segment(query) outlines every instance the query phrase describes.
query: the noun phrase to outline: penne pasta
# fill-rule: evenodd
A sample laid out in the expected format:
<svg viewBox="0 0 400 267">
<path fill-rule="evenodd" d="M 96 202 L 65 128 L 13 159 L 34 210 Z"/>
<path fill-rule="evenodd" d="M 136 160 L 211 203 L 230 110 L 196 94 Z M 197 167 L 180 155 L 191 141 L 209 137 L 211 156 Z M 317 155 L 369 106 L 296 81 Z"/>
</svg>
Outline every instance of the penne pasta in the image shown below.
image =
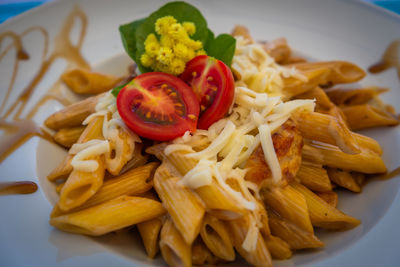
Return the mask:
<svg viewBox="0 0 400 267">
<path fill-rule="evenodd" d="M 83 121 L 91 114 L 95 112 L 95 108 L 98 100 L 104 96 L 103 93 L 95 96 L 87 98 L 79 102 L 70 105 L 61 110 L 54 113 L 45 120 L 44 125 L 49 128 L 54 130 L 58 130 L 64 128 L 76 127 L 81 126 Z"/>
<path fill-rule="evenodd" d="M 302 113 L 298 113 L 293 116 L 302 135 L 305 138 L 322 142 L 337 146 L 344 152 L 350 154 L 358 154 L 360 150 L 359 146 L 351 131 L 347 127 L 341 120 L 329 115 L 315 112 L 304 112 Z"/>
<path fill-rule="evenodd" d="M 296 190 L 303 195 L 306 200 L 309 210 L 310 214 L 310 218 L 313 225 L 319 227 L 334 230 L 344 230 L 353 228 L 359 225 L 360 221 L 357 219 L 345 214 L 327 203 L 311 191 L 302 185 L 294 182 L 290 185 Z"/>
<path fill-rule="evenodd" d="M 328 192 L 332 190 L 332 185 L 329 178 L 326 170 L 320 165 L 316 165 L 308 164 L 305 162 L 303 162 L 297 174 L 297 178 L 299 179 L 300 183 L 304 185 L 308 188 L 313 191 L 322 192 Z"/>
<path fill-rule="evenodd" d="M 284 218 L 280 217 L 273 212 L 269 212 L 270 223 L 270 227 L 273 235 L 274 235 L 285 241 L 291 249 L 296 250 L 310 248 L 319 248 L 325 245 L 311 232 L 305 231 L 293 223 Z"/>
<path fill-rule="evenodd" d="M 208 264 L 214 265 L 222 261 L 222 260 L 217 257 L 210 252 L 210 251 L 200 238 L 197 238 L 193 244 L 192 247 L 192 263 L 193 265 L 202 266 Z"/>
<path fill-rule="evenodd" d="M 266 205 L 270 207 L 279 214 L 279 215 L 296 224 L 302 229 L 308 232 L 313 233 L 313 228 L 311 223 L 308 209 L 306 201 L 303 195 L 289 185 L 282 188 L 275 188 L 271 190 L 263 190 L 261 193 L 264 201 Z"/>
<path fill-rule="evenodd" d="M 173 266 L 188 267 L 193 266 L 191 261 L 192 257 L 191 252 L 191 246 L 186 243 L 180 232 L 175 226 L 171 219 L 169 217 L 165 222 L 162 228 L 160 235 L 160 242 L 159 244 L 162 255 L 164 259 L 169 266 Z"/>
<path fill-rule="evenodd" d="M 327 73 L 326 80 L 319 84 L 321 85 L 334 84 L 349 83 L 356 82 L 364 78 L 366 74 L 364 70 L 352 63 L 344 61 L 323 61 L 319 62 L 308 62 L 298 63 L 290 65 L 296 67 L 296 69 L 303 71 L 308 71 L 318 69 L 324 69 Z"/>
<path fill-rule="evenodd" d="M 296 99 L 315 99 L 316 104 L 315 111 L 318 112 L 327 111 L 331 108 L 333 104 L 330 99 L 326 93 L 321 87 L 318 86 L 302 94 L 296 96 Z"/>
<path fill-rule="evenodd" d="M 267 237 L 265 237 L 265 242 L 269 251 L 270 251 L 271 255 L 273 259 L 283 260 L 288 259 L 292 257 L 292 252 L 289 245 L 284 241 L 280 238 L 276 236 L 271 235 Z"/>
<path fill-rule="evenodd" d="M 203 241 L 208 248 L 213 254 L 222 259 L 228 261 L 233 261 L 235 258 L 235 254 L 231 240 L 225 223 L 211 215 L 207 214 L 204 218 L 202 226 L 200 232 L 201 237 Z"/>
<path fill-rule="evenodd" d="M 351 155 L 343 152 L 337 147 L 323 143 L 317 142 L 306 142 L 303 148 L 303 158 L 308 161 L 312 161 L 329 167 L 355 171 L 369 174 L 376 173 L 382 173 L 386 172 L 386 167 L 383 161 L 379 155 L 374 152 L 364 149 L 362 149 L 361 153 L 355 155 Z"/>
<path fill-rule="evenodd" d="M 97 94 L 105 92 L 111 89 L 117 85 L 123 78 L 101 73 L 93 72 L 89 70 L 83 69 L 73 69 L 63 73 L 61 76 L 61 80 L 73 91 L 79 94 Z"/>
<path fill-rule="evenodd" d="M 76 143 L 80 136 L 83 132 L 85 128 L 85 126 L 77 126 L 79 127 L 65 128 L 61 129 L 56 132 L 53 137 L 54 141 L 59 144 L 67 148 L 69 148 L 75 143 Z"/>
<path fill-rule="evenodd" d="M 337 185 L 344 188 L 357 193 L 361 192 L 361 187 L 349 172 L 338 169 L 332 168 L 328 168 L 327 170 L 329 177 L 333 183 L 334 182 Z"/>
<path fill-rule="evenodd" d="M 348 106 L 364 104 L 368 103 L 371 100 L 376 97 L 380 94 L 388 91 L 390 89 L 378 87 L 367 87 L 365 88 L 330 88 L 325 91 L 330 100 L 334 103 L 339 106 Z"/>
<path fill-rule="evenodd" d="M 155 170 L 158 164 L 153 162 L 143 166 L 132 169 L 123 174 L 118 177 L 109 179 L 103 183 L 102 187 L 90 198 L 83 204 L 76 208 L 72 210 L 75 211 L 87 208 L 101 203 L 115 198 L 124 195 L 138 195 L 142 194 L 146 192 L 152 188 L 152 177 Z M 65 213 L 56 205 L 51 213 L 50 217 L 55 217 Z"/>
<path fill-rule="evenodd" d="M 323 200 L 330 205 L 336 208 L 337 206 L 338 198 L 338 194 L 336 192 L 332 191 L 328 192 L 317 192 L 316 194 Z"/>
<path fill-rule="evenodd" d="M 55 227 L 63 231 L 88 235 L 97 236 L 102 235 L 117 230 L 145 221 L 158 217 L 166 212 L 165 210 L 160 202 L 145 198 L 139 197 L 122 196 L 115 199 L 108 201 L 96 206 L 91 207 L 87 209 L 56 217 L 50 219 L 50 224 Z"/>
<path fill-rule="evenodd" d="M 374 127 L 387 126 L 393 126 L 399 124 L 399 120 L 395 116 L 388 112 L 368 104 L 361 104 L 363 105 L 345 106 L 341 107 L 341 109 L 346 116 L 349 125 L 352 130 L 357 130 Z"/>
<path fill-rule="evenodd" d="M 250 229 L 249 226 L 252 224 L 250 216 L 246 215 L 241 218 L 227 222 L 229 226 L 234 246 L 237 252 L 250 264 L 254 266 L 272 266 L 271 256 L 260 232 L 257 232 L 255 238 L 257 238 L 255 245 L 255 248 L 251 250 L 247 250 L 243 248 L 243 244 Z"/>
<path fill-rule="evenodd" d="M 146 221 L 137 224 L 137 228 L 139 232 L 148 257 L 153 258 L 155 257 L 159 250 L 159 236 L 161 229 L 163 223 L 161 218 L 157 218 Z"/>
<path fill-rule="evenodd" d="M 187 188 L 178 184 L 179 178 L 173 174 L 165 164 L 162 164 L 157 170 L 154 177 L 154 187 L 159 197 L 162 201 L 176 227 L 179 231 L 187 244 L 192 244 L 200 231 L 205 210 L 202 204 L 193 192 Z"/>
</svg>

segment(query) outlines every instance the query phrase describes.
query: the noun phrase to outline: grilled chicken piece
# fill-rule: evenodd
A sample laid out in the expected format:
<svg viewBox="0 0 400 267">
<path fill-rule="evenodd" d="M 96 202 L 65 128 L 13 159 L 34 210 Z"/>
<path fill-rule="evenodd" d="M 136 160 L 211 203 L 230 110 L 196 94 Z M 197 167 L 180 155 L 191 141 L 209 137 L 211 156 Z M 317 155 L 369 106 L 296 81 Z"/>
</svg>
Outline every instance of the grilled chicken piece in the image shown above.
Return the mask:
<svg viewBox="0 0 400 267">
<path fill-rule="evenodd" d="M 303 142 L 302 137 L 294 122 L 292 120 L 288 120 L 274 133 L 272 135 L 273 145 L 282 170 L 282 178 L 280 182 L 280 186 L 284 186 L 294 179 L 299 169 L 301 162 L 301 157 Z M 271 171 L 265 160 L 261 144 L 252 154 L 249 158 L 245 166 L 248 170 L 245 179 L 258 185 L 260 189 L 272 186 L 272 185 L 276 186 L 273 181 Z"/>
</svg>

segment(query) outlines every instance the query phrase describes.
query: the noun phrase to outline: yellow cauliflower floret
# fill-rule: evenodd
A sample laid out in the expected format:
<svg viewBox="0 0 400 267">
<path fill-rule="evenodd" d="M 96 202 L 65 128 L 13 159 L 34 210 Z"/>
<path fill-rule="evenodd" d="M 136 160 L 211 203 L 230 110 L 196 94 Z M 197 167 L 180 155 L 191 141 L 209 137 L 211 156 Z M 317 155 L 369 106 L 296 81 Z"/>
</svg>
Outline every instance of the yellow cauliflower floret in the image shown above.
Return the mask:
<svg viewBox="0 0 400 267">
<path fill-rule="evenodd" d="M 141 56 L 140 61 L 143 66 L 153 69 L 155 71 L 160 71 L 175 75 L 181 74 L 184 70 L 187 62 L 196 56 L 206 54 L 200 41 L 189 39 L 191 35 L 195 34 L 196 30 L 195 24 L 192 22 L 188 22 L 178 23 L 174 17 L 170 16 L 165 16 L 157 20 L 155 24 L 155 31 L 160 35 L 160 41 L 154 33 L 147 35 L 145 42 L 145 53 Z"/>
<path fill-rule="evenodd" d="M 202 55 L 206 55 L 206 51 L 202 49 L 200 51 L 199 49 L 196 53 L 196 56 Z"/>
</svg>

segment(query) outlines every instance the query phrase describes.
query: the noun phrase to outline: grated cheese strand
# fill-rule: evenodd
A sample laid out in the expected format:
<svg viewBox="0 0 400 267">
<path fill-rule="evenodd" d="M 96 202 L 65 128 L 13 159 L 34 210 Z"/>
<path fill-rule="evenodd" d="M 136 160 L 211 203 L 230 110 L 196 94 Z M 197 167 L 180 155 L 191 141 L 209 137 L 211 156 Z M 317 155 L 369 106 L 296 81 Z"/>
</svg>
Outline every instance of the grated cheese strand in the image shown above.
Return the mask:
<svg viewBox="0 0 400 267">
<path fill-rule="evenodd" d="M 277 157 L 275 151 L 272 140 L 271 133 L 269 126 L 266 124 L 259 126 L 258 129 L 260 136 L 261 145 L 263 150 L 265 161 L 268 165 L 271 171 L 272 177 L 275 183 L 281 180 L 282 176 L 281 168 Z"/>
</svg>

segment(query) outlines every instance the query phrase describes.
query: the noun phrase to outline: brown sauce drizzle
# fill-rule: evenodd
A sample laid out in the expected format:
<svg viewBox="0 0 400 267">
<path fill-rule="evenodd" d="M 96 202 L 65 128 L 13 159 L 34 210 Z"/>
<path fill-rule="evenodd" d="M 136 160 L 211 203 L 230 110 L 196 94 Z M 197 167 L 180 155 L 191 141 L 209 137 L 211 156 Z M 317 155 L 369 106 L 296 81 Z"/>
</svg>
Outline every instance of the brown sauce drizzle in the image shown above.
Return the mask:
<svg viewBox="0 0 400 267">
<path fill-rule="evenodd" d="M 377 176 L 376 178 L 380 180 L 388 180 L 394 178 L 396 178 L 399 174 L 400 176 L 400 166 L 391 171 L 387 173 Z"/>
<path fill-rule="evenodd" d="M 18 182 L 0 182 L 0 197 L 1 195 L 20 194 L 30 194 L 36 192 L 38 188 L 37 184 L 33 182 L 27 181 L 20 181 Z"/>
<path fill-rule="evenodd" d="M 0 34 L 0 47 L 4 39 L 9 38 L 13 41 L 0 54 L 0 63 L 6 54 L 15 49 L 16 55 L 12 73 L 5 96 L 1 103 L 0 110 L 0 128 L 3 132 L 0 141 L 0 163 L 22 145 L 33 137 L 36 136 L 44 139 L 53 142 L 52 136 L 44 129 L 34 122 L 33 118 L 43 105 L 50 100 L 53 99 L 64 105 L 68 105 L 72 102 L 67 98 L 61 96 L 61 81 L 59 80 L 51 87 L 27 113 L 25 116 L 20 115 L 25 111 L 27 104 L 37 88 L 37 86 L 46 74 L 56 59 L 61 58 L 67 61 L 67 69 L 79 67 L 79 68 L 90 69 L 90 66 L 82 56 L 80 51 L 86 34 L 87 22 L 87 18 L 85 14 L 78 6 L 74 6 L 64 22 L 60 31 L 55 38 L 53 44 L 54 49 L 50 55 L 48 55 L 49 40 L 48 33 L 43 27 L 35 26 L 29 28 L 20 34 L 9 31 Z M 40 32 L 44 39 L 44 44 L 42 57 L 42 61 L 35 75 L 26 88 L 20 94 L 16 100 L 10 104 L 9 97 L 13 89 L 18 73 L 20 60 L 29 60 L 29 55 L 24 48 L 22 37 L 35 31 Z M 0 195 L 22 192 L 34 192 L 37 188 L 33 190 L 34 187 L 33 182 L 21 182 L 21 184 L 0 184 Z M 76 19 L 79 19 L 81 23 L 79 39 L 75 46 L 71 41 L 70 36 Z"/>
<path fill-rule="evenodd" d="M 374 73 L 379 73 L 393 67 L 397 69 L 397 73 L 400 80 L 400 40 L 396 40 L 389 44 L 384 53 L 380 61 L 374 64 L 368 68 L 369 72 Z"/>
</svg>

